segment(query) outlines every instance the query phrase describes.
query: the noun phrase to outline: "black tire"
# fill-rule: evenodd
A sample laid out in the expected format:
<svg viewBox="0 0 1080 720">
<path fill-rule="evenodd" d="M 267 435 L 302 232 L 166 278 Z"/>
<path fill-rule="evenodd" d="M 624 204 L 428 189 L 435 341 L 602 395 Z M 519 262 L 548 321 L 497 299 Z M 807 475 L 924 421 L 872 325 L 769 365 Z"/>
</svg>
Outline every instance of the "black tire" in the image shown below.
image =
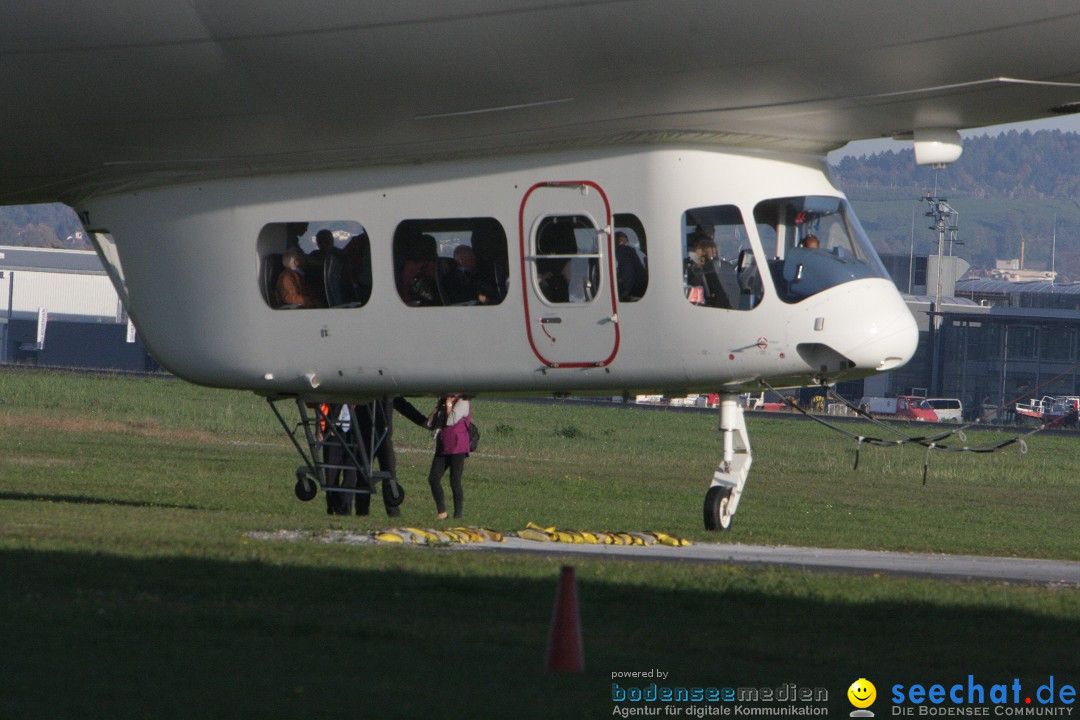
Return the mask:
<svg viewBox="0 0 1080 720">
<path fill-rule="evenodd" d="M 706 530 L 710 531 L 731 529 L 732 515 L 726 511 L 732 491 L 732 487 L 717 485 L 709 488 L 704 503 L 704 525 Z"/>
<path fill-rule="evenodd" d="M 306 502 L 315 498 L 318 489 L 317 485 L 306 472 L 297 471 L 297 482 L 294 487 L 294 493 L 299 500 Z"/>
<path fill-rule="evenodd" d="M 383 489 L 385 505 L 389 507 L 397 507 L 401 505 L 405 498 L 405 489 L 396 481 L 384 483 Z"/>
</svg>

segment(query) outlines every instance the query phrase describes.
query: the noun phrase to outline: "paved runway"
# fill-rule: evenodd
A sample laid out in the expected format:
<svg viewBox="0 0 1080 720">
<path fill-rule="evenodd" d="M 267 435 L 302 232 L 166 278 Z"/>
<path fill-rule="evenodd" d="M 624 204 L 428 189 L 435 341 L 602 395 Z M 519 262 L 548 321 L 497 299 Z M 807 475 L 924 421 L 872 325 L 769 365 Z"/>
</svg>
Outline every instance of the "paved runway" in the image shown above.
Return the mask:
<svg viewBox="0 0 1080 720">
<path fill-rule="evenodd" d="M 939 578 L 1051 584 L 1080 587 L 1080 562 L 1017 558 L 913 553 L 785 546 L 769 546 L 728 543 L 699 543 L 684 547 L 672 547 L 658 544 L 650 546 L 625 546 L 534 541 L 507 536 L 502 543 L 489 542 L 441 545 L 440 547 L 465 552 L 510 552 L 607 558 L 628 561 L 657 561 L 787 567 L 813 571 L 903 575 Z M 299 540 L 367 545 L 377 542 L 371 532 L 333 531 L 324 533 L 279 530 L 275 532 L 251 532 L 248 537 L 264 540 Z M 427 546 L 405 543 L 404 547 L 422 550 Z"/>
<path fill-rule="evenodd" d="M 536 541 L 507 538 L 505 543 L 482 543 L 459 546 L 485 552 L 516 552 L 561 554 L 569 557 L 576 556 L 605 557 L 629 560 L 650 560 L 783 566 L 818 571 L 844 571 L 868 574 L 881 573 L 941 578 L 1043 583 L 1080 586 L 1080 562 L 1018 558 L 949 555 L 716 543 L 696 544 L 687 547 L 594 545 Z"/>
</svg>

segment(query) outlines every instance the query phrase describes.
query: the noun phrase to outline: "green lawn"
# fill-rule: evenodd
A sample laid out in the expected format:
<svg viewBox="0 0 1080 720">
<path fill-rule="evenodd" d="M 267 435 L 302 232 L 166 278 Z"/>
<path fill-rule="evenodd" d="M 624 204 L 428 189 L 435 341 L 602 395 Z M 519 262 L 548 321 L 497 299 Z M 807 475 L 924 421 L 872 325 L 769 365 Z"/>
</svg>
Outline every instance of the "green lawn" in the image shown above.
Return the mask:
<svg viewBox="0 0 1080 720">
<path fill-rule="evenodd" d="M 0 718 L 610 717 L 612 672 L 661 668 L 678 685 L 826 687 L 831 715 L 851 711 L 843 692 L 859 676 L 875 681 L 881 698 L 893 683 L 960 682 L 972 673 L 986 682 L 1077 682 L 1076 648 L 1080 645 L 1080 592 L 1071 588 L 954 582 L 703 565 L 576 560 L 587 669 L 582 676 L 547 675 L 541 667 L 560 560 L 555 558 L 483 554 L 443 548 L 369 547 L 326 542 L 253 540 L 252 531 L 373 529 L 392 525 L 384 518 L 328 518 L 321 499 L 301 504 L 291 493 L 297 458 L 262 399 L 174 381 L 5 371 L 0 376 L 0 664 Z M 701 529 L 701 502 L 721 449 L 714 415 L 479 400 L 474 410 L 484 441 L 466 467 L 466 522 L 509 532 L 533 522 L 590 530 L 658 530 L 695 539 L 1080 559 L 1080 485 L 1075 472 L 1075 437 L 1032 437 L 1029 454 L 935 455 L 923 486 L 921 448 L 864 449 L 858 471 L 852 472 L 853 444 L 815 425 L 774 416 L 748 420 L 756 460 L 733 530 L 719 536 Z M 399 473 L 408 493 L 399 525 L 434 526 L 434 508 L 424 480 L 432 446 L 425 432 L 398 422 Z"/>
</svg>

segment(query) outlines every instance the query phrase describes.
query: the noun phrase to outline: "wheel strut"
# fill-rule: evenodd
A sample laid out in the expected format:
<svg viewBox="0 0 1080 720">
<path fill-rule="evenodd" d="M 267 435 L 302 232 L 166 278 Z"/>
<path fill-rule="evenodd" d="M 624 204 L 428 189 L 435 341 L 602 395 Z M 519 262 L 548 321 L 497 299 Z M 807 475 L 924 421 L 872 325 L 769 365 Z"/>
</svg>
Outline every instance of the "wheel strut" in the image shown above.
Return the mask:
<svg viewBox="0 0 1080 720">
<path fill-rule="evenodd" d="M 739 405 L 737 393 L 722 393 L 720 401 L 720 421 L 719 426 L 723 441 L 723 458 L 715 472 L 704 502 L 704 523 L 706 530 L 730 529 L 752 462 L 752 455 L 746 427 L 743 408 Z"/>
</svg>

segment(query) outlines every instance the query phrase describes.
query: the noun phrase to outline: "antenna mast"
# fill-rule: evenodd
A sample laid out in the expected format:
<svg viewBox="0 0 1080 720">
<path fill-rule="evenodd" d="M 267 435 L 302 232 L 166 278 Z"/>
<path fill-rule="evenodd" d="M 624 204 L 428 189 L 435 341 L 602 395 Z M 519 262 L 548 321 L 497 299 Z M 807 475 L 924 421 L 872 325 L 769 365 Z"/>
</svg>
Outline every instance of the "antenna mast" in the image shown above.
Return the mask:
<svg viewBox="0 0 1080 720">
<path fill-rule="evenodd" d="M 938 243 L 936 276 L 935 311 L 940 311 L 942 289 L 941 267 L 943 262 L 944 246 L 945 242 L 949 242 L 951 257 L 953 244 L 957 242 L 958 224 L 958 212 L 950 206 L 946 198 L 933 196 L 928 193 L 926 197 L 922 199 L 930 204 L 930 210 L 924 214 L 934 220 L 929 229 L 936 231 Z M 941 319 L 940 315 L 934 315 L 934 329 L 940 328 Z"/>
<path fill-rule="evenodd" d="M 1056 273 L 1055 263 L 1056 249 L 1056 213 L 1055 211 L 1053 222 L 1052 242 L 1051 263 L 1051 285 L 1053 289 L 1055 283 Z"/>
</svg>

